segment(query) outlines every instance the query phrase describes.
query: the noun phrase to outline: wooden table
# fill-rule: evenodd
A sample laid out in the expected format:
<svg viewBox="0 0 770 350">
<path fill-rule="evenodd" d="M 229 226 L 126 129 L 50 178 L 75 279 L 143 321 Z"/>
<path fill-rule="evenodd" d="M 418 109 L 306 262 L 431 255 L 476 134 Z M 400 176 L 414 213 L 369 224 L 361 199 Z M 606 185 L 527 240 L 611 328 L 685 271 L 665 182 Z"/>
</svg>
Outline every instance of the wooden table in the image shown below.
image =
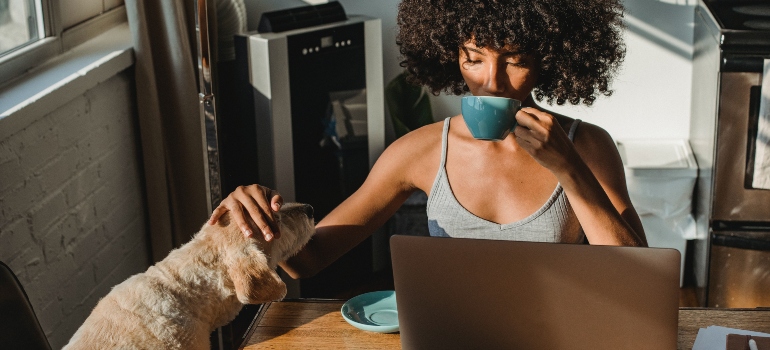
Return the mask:
<svg viewBox="0 0 770 350">
<path fill-rule="evenodd" d="M 300 299 L 265 304 L 255 317 L 255 321 L 246 333 L 242 349 L 248 350 L 267 349 L 400 349 L 399 334 L 383 334 L 358 330 L 350 325 L 341 317 L 340 310 L 344 300 Z M 770 309 L 724 309 L 680 308 L 679 316 L 678 349 L 691 350 L 699 329 L 714 325 L 770 333 Z"/>
</svg>

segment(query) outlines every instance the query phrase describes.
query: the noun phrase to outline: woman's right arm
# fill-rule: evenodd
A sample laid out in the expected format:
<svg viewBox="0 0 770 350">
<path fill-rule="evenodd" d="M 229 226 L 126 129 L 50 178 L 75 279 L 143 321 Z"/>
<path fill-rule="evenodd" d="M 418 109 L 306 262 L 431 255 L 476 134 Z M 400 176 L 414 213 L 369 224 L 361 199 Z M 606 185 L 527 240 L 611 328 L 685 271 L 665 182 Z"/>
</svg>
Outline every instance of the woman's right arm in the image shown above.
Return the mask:
<svg viewBox="0 0 770 350">
<path fill-rule="evenodd" d="M 282 264 L 282 268 L 294 278 L 307 277 L 314 275 L 361 242 L 387 221 L 416 188 L 414 178 L 426 174 L 424 160 L 433 156 L 426 154 L 432 141 L 425 130 L 418 130 L 397 140 L 385 150 L 374 165 L 362 186 L 353 194 L 316 224 L 316 233 L 302 251 Z M 273 213 L 279 209 L 282 199 L 278 193 L 258 184 L 245 187 L 240 187 L 226 198 L 214 212 L 209 222 L 214 223 L 225 211 L 230 211 L 235 221 L 246 235 L 250 235 L 249 226 L 253 225 L 261 230 L 266 240 L 279 237 L 273 219 Z"/>
<path fill-rule="evenodd" d="M 309 277 L 314 275 L 360 243 L 385 223 L 398 209 L 414 189 L 400 177 L 397 157 L 393 157 L 392 148 L 388 148 L 379 159 L 362 186 L 327 215 L 316 225 L 316 232 L 310 241 L 298 254 L 280 265 L 293 278 Z"/>
</svg>

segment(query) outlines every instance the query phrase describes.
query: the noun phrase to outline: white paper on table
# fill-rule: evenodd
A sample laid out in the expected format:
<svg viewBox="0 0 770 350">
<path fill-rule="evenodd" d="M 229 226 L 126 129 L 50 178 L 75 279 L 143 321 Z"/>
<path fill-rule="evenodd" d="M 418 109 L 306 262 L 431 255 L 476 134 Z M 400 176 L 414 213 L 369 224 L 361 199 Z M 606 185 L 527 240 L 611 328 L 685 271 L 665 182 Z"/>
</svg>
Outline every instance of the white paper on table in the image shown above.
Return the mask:
<svg viewBox="0 0 770 350">
<path fill-rule="evenodd" d="M 710 326 L 706 328 L 700 328 L 693 346 L 692 350 L 725 350 L 727 343 L 727 334 L 733 334 L 770 337 L 770 334 L 766 333 L 736 329 L 719 326 Z"/>
</svg>

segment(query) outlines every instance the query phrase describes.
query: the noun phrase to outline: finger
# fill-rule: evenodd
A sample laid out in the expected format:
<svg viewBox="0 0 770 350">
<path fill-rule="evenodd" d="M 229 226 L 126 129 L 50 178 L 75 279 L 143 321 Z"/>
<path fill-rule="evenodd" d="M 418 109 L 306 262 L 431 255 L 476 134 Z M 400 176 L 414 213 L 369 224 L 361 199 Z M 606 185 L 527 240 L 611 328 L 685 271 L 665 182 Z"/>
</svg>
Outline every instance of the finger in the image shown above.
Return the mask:
<svg viewBox="0 0 770 350">
<path fill-rule="evenodd" d="M 516 113 L 515 117 L 517 121 L 518 126 L 521 126 L 527 129 L 531 129 L 537 125 L 538 119 L 533 115 L 523 109 L 521 109 Z"/>
<path fill-rule="evenodd" d="M 547 113 L 538 110 L 534 108 L 529 107 L 521 110 L 516 114 L 517 121 L 524 125 L 528 129 L 532 131 L 531 136 L 541 141 L 547 140 L 554 123 L 553 116 Z"/>
<path fill-rule="evenodd" d="M 214 225 L 223 214 L 229 210 L 224 206 L 220 205 L 213 211 L 211 216 L 208 222 L 209 225 Z"/>
<path fill-rule="evenodd" d="M 271 190 L 270 197 L 271 208 L 275 211 L 279 211 L 282 206 L 283 206 L 284 202 L 282 197 L 277 191 L 273 190 Z"/>
<path fill-rule="evenodd" d="M 540 145 L 540 141 L 535 137 L 533 135 L 532 131 L 527 129 L 521 128 L 517 128 L 514 131 L 515 139 L 519 144 L 523 148 L 529 153 L 531 154 L 538 145 Z"/>
<path fill-rule="evenodd" d="M 270 241 L 275 234 L 271 228 L 271 224 L 273 220 L 272 215 L 266 214 L 270 212 L 269 208 L 267 207 L 263 192 L 245 194 L 238 199 L 250 216 L 262 234 L 266 241 Z"/>
<path fill-rule="evenodd" d="M 236 203 L 230 211 L 232 212 L 232 217 L 236 224 L 241 230 L 245 237 L 252 237 L 253 233 L 250 227 L 245 218 L 245 215 L 241 206 Z"/>
<path fill-rule="evenodd" d="M 276 218 L 274 213 L 278 210 L 274 210 L 275 204 L 273 199 L 276 195 L 280 196 L 277 191 L 271 189 L 263 186 L 259 186 L 262 192 L 262 196 L 260 201 L 258 202 L 263 211 L 262 214 L 267 220 L 265 220 L 268 225 L 267 231 L 271 234 L 271 239 L 278 236 L 279 232 Z M 281 206 L 282 204 L 282 198 L 281 200 Z"/>
<path fill-rule="evenodd" d="M 272 218 L 268 217 L 268 215 L 264 210 L 259 212 L 260 217 L 257 223 L 258 227 L 262 233 L 265 240 L 270 241 L 273 239 L 278 237 L 277 230 L 275 229 L 276 225 Z"/>
<path fill-rule="evenodd" d="M 272 190 L 270 196 L 271 196 L 270 200 L 272 209 L 274 212 L 278 212 L 280 210 L 284 203 L 282 196 L 276 191 Z M 276 223 L 275 227 L 275 238 L 279 238 L 281 234 L 280 229 L 280 225 Z"/>
<path fill-rule="evenodd" d="M 525 107 L 520 110 L 528 114 L 529 114 L 539 120 L 546 119 L 552 116 L 548 113 L 532 107 Z"/>
</svg>

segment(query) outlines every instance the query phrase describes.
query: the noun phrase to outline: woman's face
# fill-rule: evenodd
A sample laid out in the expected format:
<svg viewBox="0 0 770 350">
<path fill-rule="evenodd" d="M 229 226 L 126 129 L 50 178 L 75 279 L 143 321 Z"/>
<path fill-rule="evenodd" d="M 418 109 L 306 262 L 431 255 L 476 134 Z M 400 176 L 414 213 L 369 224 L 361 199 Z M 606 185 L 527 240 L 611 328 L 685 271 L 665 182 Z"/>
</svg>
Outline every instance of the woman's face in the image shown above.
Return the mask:
<svg viewBox="0 0 770 350">
<path fill-rule="evenodd" d="M 464 44 L 460 49 L 459 61 L 461 73 L 472 94 L 477 96 L 482 95 L 507 97 L 525 101 L 529 98 L 532 90 L 536 85 L 538 77 L 538 67 L 532 55 L 519 53 L 512 47 L 507 46 L 500 51 L 496 51 L 485 48 L 479 48 L 470 40 Z"/>
</svg>

